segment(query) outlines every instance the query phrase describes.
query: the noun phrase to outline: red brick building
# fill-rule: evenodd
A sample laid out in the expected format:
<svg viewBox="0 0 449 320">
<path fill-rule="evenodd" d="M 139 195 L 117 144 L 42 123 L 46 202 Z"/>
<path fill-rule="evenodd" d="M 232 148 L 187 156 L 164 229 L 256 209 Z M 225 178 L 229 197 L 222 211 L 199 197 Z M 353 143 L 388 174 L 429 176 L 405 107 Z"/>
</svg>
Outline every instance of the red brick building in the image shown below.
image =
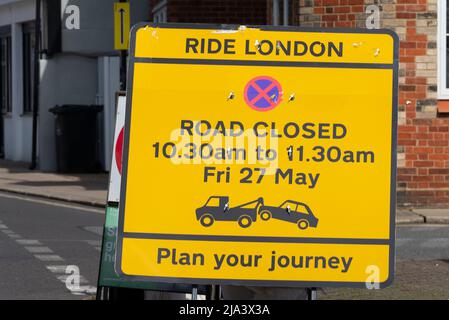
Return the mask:
<svg viewBox="0 0 449 320">
<path fill-rule="evenodd" d="M 449 84 L 447 62 L 448 52 L 447 1 L 441 0 L 269 0 L 191 0 L 187 1 L 173 0 L 151 0 L 152 10 L 152 19 L 157 22 L 180 22 L 250 24 L 256 25 L 271 24 L 299 25 L 305 27 L 336 28 L 340 27 L 353 28 L 380 27 L 394 30 L 400 38 L 398 159 L 398 202 L 403 205 L 422 206 L 447 206 L 449 202 Z"/>
</svg>

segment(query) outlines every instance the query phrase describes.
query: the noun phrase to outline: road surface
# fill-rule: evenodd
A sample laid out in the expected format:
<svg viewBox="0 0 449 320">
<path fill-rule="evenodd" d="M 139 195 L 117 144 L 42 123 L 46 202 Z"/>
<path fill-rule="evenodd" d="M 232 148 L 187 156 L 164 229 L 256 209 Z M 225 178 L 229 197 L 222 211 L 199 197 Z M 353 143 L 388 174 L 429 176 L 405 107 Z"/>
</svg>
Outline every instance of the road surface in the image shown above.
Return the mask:
<svg viewBox="0 0 449 320">
<path fill-rule="evenodd" d="M 0 299 L 85 299 L 93 294 L 97 281 L 101 235 L 104 218 L 104 210 L 15 195 L 0 193 Z M 319 298 L 331 299 L 374 298 L 438 298 L 449 299 L 449 226 L 412 225 L 397 227 L 397 280 L 392 288 L 376 292 L 365 290 L 343 289 L 326 289 L 326 294 L 319 293 Z M 74 287 L 73 276 L 67 282 L 67 277 L 72 275 L 79 268 L 81 282 L 79 288 Z"/>
<path fill-rule="evenodd" d="M 38 200 L 28 197 L 0 194 L 0 299 L 81 299 L 85 298 L 94 291 L 96 286 L 101 245 L 101 229 L 104 219 L 103 210 L 79 206 L 75 206 L 54 202 Z M 79 268 L 80 278 L 79 290 L 71 285 L 76 285 L 75 278 L 76 268 Z M 67 275 L 72 275 L 68 282 L 70 288 L 75 290 L 69 290 L 66 285 Z"/>
</svg>

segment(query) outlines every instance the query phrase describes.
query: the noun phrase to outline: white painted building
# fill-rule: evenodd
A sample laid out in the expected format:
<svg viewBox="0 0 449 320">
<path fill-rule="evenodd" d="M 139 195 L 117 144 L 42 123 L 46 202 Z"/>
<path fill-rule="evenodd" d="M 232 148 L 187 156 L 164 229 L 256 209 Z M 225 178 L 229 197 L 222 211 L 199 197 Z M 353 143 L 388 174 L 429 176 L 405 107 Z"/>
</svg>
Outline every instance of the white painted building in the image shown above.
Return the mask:
<svg viewBox="0 0 449 320">
<path fill-rule="evenodd" d="M 56 171 L 55 122 L 54 116 L 48 110 L 58 105 L 78 104 L 87 105 L 104 105 L 103 111 L 99 116 L 100 139 L 98 148 L 103 169 L 109 170 L 112 151 L 116 93 L 119 89 L 119 55 L 113 48 L 113 10 L 114 0 L 42 0 L 42 57 L 40 61 L 40 77 L 38 131 L 38 168 L 44 171 Z M 9 160 L 27 162 L 31 162 L 32 138 L 33 55 L 34 39 L 35 0 L 0 0 L 0 104 L 2 112 L 0 118 L 0 155 Z M 146 20 L 149 12 L 149 1 L 131 0 L 131 24 Z"/>
</svg>

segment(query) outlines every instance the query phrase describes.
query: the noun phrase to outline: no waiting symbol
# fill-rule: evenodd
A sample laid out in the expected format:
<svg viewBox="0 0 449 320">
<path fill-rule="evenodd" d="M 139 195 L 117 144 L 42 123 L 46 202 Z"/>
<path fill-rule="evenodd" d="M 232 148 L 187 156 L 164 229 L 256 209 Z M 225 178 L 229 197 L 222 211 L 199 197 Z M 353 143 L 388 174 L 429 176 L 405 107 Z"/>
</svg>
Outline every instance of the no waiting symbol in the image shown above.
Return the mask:
<svg viewBox="0 0 449 320">
<path fill-rule="evenodd" d="M 281 103 L 282 99 L 282 88 L 279 82 L 272 78 L 267 76 L 259 76 L 249 81 L 245 88 L 244 93 L 245 102 L 253 109 L 259 111 L 267 111 L 271 110 L 275 108 Z"/>
</svg>

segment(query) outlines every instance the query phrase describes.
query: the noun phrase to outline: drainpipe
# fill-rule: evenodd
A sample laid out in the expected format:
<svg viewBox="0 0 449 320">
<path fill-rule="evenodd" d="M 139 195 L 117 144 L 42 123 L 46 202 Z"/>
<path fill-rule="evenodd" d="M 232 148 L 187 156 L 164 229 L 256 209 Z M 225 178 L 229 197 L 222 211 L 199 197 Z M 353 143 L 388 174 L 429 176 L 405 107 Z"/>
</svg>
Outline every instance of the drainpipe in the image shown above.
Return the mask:
<svg viewBox="0 0 449 320">
<path fill-rule="evenodd" d="M 274 26 L 278 26 L 279 24 L 279 0 L 273 0 L 273 10 L 272 8 L 273 14 L 273 24 Z"/>
<path fill-rule="evenodd" d="M 283 24 L 284 26 L 288 26 L 289 24 L 289 0 L 284 0 L 283 5 Z"/>
<path fill-rule="evenodd" d="M 39 106 L 39 95 L 40 73 L 40 36 L 41 14 L 41 0 L 36 0 L 35 30 L 35 41 L 34 56 L 34 60 L 33 99 L 33 109 L 32 132 L 32 155 L 31 161 L 30 170 L 35 170 L 37 166 L 37 125 Z"/>
</svg>

